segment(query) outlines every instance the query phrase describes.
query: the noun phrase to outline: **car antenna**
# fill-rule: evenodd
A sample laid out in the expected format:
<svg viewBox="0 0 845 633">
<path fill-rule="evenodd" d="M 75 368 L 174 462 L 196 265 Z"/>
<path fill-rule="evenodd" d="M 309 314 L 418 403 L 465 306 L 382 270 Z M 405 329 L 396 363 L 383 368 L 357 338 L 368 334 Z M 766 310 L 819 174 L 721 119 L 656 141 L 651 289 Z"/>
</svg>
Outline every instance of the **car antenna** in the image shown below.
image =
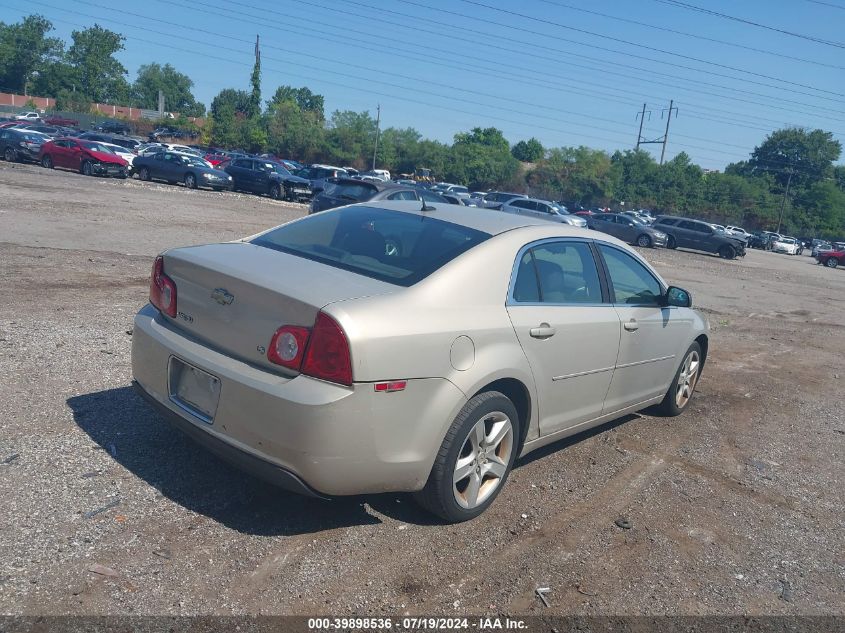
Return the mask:
<svg viewBox="0 0 845 633">
<path fill-rule="evenodd" d="M 435 211 L 436 209 L 435 207 L 427 205 L 425 199 L 422 199 L 422 205 L 420 210 L 423 212 L 431 211 Z"/>
</svg>

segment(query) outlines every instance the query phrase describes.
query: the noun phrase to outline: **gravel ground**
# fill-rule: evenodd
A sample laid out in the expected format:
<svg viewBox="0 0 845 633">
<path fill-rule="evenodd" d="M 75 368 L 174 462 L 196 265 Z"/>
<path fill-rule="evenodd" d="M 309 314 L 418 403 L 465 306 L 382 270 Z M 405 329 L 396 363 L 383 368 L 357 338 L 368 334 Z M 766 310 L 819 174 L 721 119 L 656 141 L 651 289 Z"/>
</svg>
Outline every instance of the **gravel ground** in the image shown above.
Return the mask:
<svg viewBox="0 0 845 633">
<path fill-rule="evenodd" d="M 168 246 L 233 239 L 302 215 L 305 207 L 247 195 L 190 191 L 181 187 L 80 177 L 76 174 L 0 162 L 0 499 L 0 614 L 397 614 L 401 613 L 708 614 L 844 614 L 845 606 L 842 378 L 845 345 L 845 271 L 822 269 L 810 259 L 753 251 L 737 262 L 679 251 L 644 251 L 665 278 L 690 290 L 713 329 L 709 362 L 690 410 L 675 420 L 635 415 L 539 451 L 522 460 L 496 504 L 478 520 L 457 526 L 440 525 L 416 508 L 408 495 L 386 495 L 321 502 L 284 493 L 234 470 L 172 431 L 129 389 L 132 315 L 145 303 L 151 257 Z M 546 608 L 533 595 L 539 585 L 551 587 Z M 620 516 L 631 522 L 630 530 L 615 525 Z"/>
</svg>

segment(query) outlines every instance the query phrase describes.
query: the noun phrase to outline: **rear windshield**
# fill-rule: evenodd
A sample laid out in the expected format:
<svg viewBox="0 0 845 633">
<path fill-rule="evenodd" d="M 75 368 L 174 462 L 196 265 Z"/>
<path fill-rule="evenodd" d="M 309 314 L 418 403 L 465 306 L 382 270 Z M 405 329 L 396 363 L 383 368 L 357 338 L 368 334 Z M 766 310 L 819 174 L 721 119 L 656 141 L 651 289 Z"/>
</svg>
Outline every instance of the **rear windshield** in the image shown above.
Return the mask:
<svg viewBox="0 0 845 633">
<path fill-rule="evenodd" d="M 490 234 L 430 217 L 363 206 L 357 206 L 322 212 L 280 227 L 253 240 L 253 244 L 302 257 L 400 286 L 410 286 L 426 277 L 453 259 L 491 237 Z"/>
<path fill-rule="evenodd" d="M 353 202 L 361 202 L 366 201 L 373 197 L 378 190 L 374 187 L 363 182 L 353 183 L 338 183 L 327 181 L 324 188 L 324 192 L 328 195 Z"/>
</svg>

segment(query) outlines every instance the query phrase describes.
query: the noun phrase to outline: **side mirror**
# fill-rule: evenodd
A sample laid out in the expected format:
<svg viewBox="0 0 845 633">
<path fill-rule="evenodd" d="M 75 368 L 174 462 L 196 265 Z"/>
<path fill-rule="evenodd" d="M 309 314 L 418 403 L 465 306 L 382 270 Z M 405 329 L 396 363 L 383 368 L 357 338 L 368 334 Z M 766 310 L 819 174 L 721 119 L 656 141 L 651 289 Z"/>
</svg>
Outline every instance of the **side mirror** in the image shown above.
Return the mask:
<svg viewBox="0 0 845 633">
<path fill-rule="evenodd" d="M 692 303 L 691 296 L 689 292 L 678 287 L 670 286 L 667 290 L 664 296 L 664 303 L 666 306 L 685 307 L 691 307 Z"/>
</svg>

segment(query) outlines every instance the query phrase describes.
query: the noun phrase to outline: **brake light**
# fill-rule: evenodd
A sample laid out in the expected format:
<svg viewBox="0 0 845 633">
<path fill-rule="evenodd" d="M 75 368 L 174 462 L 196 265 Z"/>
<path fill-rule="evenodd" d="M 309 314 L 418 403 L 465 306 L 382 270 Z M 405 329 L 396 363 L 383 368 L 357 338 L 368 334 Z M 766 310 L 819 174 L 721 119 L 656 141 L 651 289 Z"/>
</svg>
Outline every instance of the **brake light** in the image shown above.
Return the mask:
<svg viewBox="0 0 845 633">
<path fill-rule="evenodd" d="M 177 304 L 177 291 L 175 283 L 164 273 L 163 260 L 163 256 L 158 256 L 153 263 L 150 286 L 150 301 L 155 307 L 168 316 L 175 318 L 177 314 L 176 306 Z"/>
<path fill-rule="evenodd" d="M 348 341 L 344 332 L 336 321 L 324 313 L 320 312 L 312 329 L 310 340 L 306 349 L 301 371 L 310 376 L 337 383 L 351 386 L 352 381 L 351 355 Z"/>
<path fill-rule="evenodd" d="M 267 354 L 268 360 L 276 364 L 299 371 L 301 366 L 310 332 L 308 328 L 296 326 L 283 326 L 274 333 Z"/>
</svg>

